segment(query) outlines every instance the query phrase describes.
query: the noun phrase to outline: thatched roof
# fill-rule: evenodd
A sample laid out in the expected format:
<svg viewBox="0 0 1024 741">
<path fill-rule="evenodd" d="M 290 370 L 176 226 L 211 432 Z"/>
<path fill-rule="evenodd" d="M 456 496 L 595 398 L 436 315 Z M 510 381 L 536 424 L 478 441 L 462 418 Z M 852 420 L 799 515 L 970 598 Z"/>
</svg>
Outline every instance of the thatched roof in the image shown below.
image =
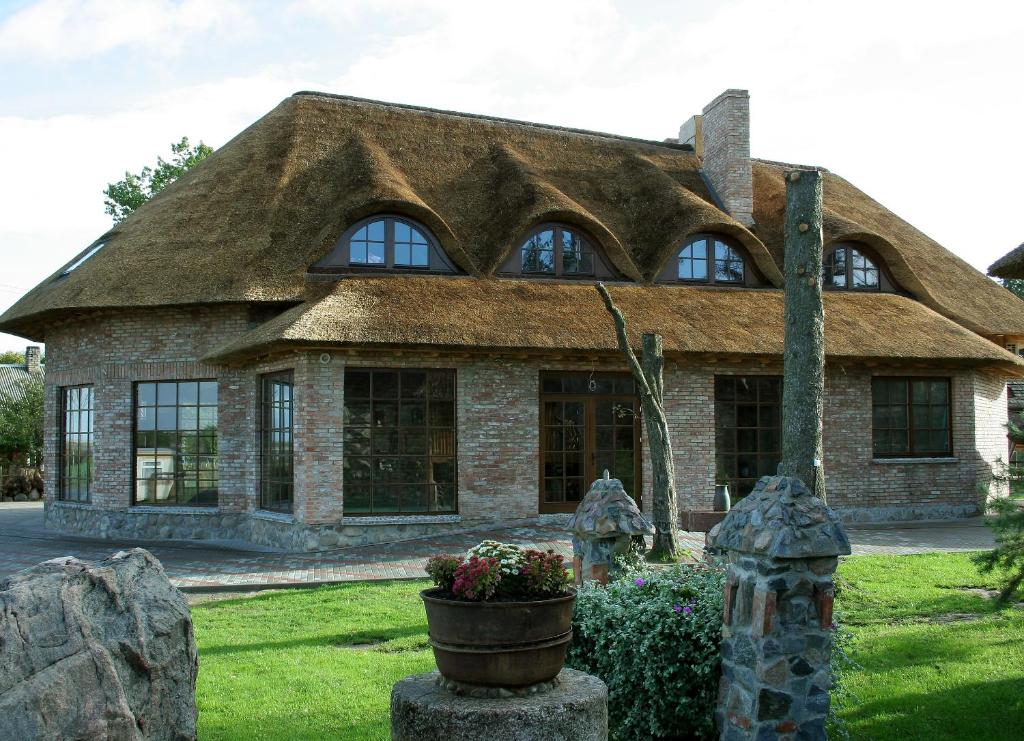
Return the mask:
<svg viewBox="0 0 1024 741">
<path fill-rule="evenodd" d="M 207 360 L 230 363 L 267 353 L 276 348 L 367 345 L 428 348 L 617 353 L 615 329 L 593 285 L 567 282 L 415 276 L 347 277 L 325 295 L 291 309 L 215 351 Z M 661 332 L 667 355 L 699 354 L 777 357 L 783 350 L 783 292 L 773 289 L 717 288 L 667 285 L 645 286 L 618 283 L 608 286 L 638 344 L 641 331 Z M 889 359 L 900 362 L 934 361 L 1001 366 L 1015 372 L 1024 372 L 1023 360 L 909 298 L 892 294 L 829 292 L 825 296 L 826 322 L 826 352 L 830 360 Z"/>
<path fill-rule="evenodd" d="M 532 224 L 545 220 L 569 221 L 590 233 L 623 276 L 639 282 L 650 281 L 687 235 L 700 231 L 726 232 L 742 242 L 769 284 L 782 286 L 783 165 L 754 161 L 756 227 L 750 231 L 719 208 L 701 176 L 697 156 L 684 146 L 312 93 L 298 93 L 283 102 L 112 230 L 103 249 L 64 278 L 59 270 L 0 317 L 0 329 L 43 340 L 49 318 L 86 309 L 234 302 L 305 302 L 323 288 L 307 280 L 307 268 L 330 251 L 339 235 L 355 220 L 375 212 L 396 211 L 418 219 L 432 229 L 450 258 L 466 275 L 490 277 Z M 898 282 L 925 305 L 983 334 L 1024 334 L 1024 304 L 839 177 L 828 174 L 825 183 L 827 237 L 867 240 L 887 261 Z M 874 307 L 893 306 L 894 297 L 849 297 L 839 302 Z M 780 297 L 749 293 L 753 316 L 760 301 L 779 302 Z M 873 317 L 868 335 L 886 331 L 881 317 Z M 450 332 L 476 333 L 464 317 Z M 506 292 L 489 279 L 478 284 Z M 476 315 L 484 333 L 489 319 Z M 650 288 L 650 297 L 663 295 L 660 288 Z"/>
<path fill-rule="evenodd" d="M 1022 244 L 993 263 L 988 269 L 988 274 L 997 277 L 1005 279 L 1024 279 L 1024 244 Z"/>
</svg>

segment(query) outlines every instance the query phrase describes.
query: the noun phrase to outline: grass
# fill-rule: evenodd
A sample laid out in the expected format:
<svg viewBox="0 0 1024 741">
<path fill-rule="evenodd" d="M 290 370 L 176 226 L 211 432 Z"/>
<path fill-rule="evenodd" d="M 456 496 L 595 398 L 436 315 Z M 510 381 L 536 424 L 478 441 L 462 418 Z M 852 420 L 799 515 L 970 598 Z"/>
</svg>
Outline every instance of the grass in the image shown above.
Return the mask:
<svg viewBox="0 0 1024 741">
<path fill-rule="evenodd" d="M 853 739 L 864 740 L 1019 739 L 1024 725 L 1024 611 L 1017 606 L 1000 610 L 981 590 L 996 590 L 998 578 L 980 574 L 967 554 L 930 554 L 913 556 L 881 556 L 850 558 L 842 564 L 839 576 L 841 590 L 838 607 L 855 636 L 854 658 L 863 668 L 849 674 L 848 685 L 860 702 L 842 711 Z"/>
<path fill-rule="evenodd" d="M 249 598 L 200 604 L 192 608 L 201 662 L 198 689 L 200 739 L 389 739 L 388 711 L 391 685 L 406 675 L 433 670 L 434 663 L 426 642 L 425 618 L 417 593 L 427 585 L 426 580 L 351 584 L 317 589 L 280 591 Z M 854 740 L 1020 739 L 1024 723 L 1024 610 L 1017 606 L 998 611 L 990 598 L 969 589 L 996 589 L 997 578 L 980 574 L 967 554 L 931 554 L 918 556 L 878 556 L 849 558 L 840 567 L 838 608 L 857 639 L 853 655 L 863 668 L 848 674 L 848 685 L 861 702 L 842 710 Z"/>
</svg>

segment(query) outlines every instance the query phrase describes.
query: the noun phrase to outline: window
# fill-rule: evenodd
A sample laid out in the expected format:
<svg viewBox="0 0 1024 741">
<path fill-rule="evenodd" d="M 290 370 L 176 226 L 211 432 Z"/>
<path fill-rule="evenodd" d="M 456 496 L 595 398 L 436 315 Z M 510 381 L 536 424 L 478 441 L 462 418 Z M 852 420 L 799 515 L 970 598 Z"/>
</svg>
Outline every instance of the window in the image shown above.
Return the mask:
<svg viewBox="0 0 1024 741">
<path fill-rule="evenodd" d="M 825 256 L 823 263 L 823 285 L 826 287 L 861 290 L 879 290 L 881 285 L 880 280 L 880 271 L 876 264 L 860 250 L 848 245 L 838 245 Z"/>
<path fill-rule="evenodd" d="M 566 277 L 581 276 L 592 276 L 594 272 L 594 259 L 593 248 L 587 239 L 574 230 L 558 225 L 545 225 L 534 231 L 521 245 L 521 272 L 526 273 L 535 273 Z"/>
<path fill-rule="evenodd" d="M 344 514 L 428 514 L 455 513 L 456 503 L 455 371 L 451 370 L 346 369 L 344 380 L 344 490 Z"/>
<path fill-rule="evenodd" d="M 781 457 L 781 415 L 782 379 L 774 376 L 715 376 L 716 483 L 727 483 L 734 501 L 746 496 L 760 477 L 776 474 Z"/>
<path fill-rule="evenodd" d="M 89 502 L 93 473 L 94 390 L 92 386 L 61 388 L 61 428 L 58 496 L 62 501 Z"/>
<path fill-rule="evenodd" d="M 745 268 L 744 259 L 740 251 L 719 237 L 711 235 L 699 235 L 689 239 L 679 253 L 677 278 L 681 281 L 704 282 L 730 284 L 743 284 L 745 280 Z"/>
<path fill-rule="evenodd" d="M 952 454 L 950 391 L 949 378 L 916 378 L 874 377 L 872 382 L 873 434 L 873 452 L 876 457 L 947 456 Z"/>
<path fill-rule="evenodd" d="M 59 277 L 63 277 L 68 275 L 74 271 L 100 251 L 105 245 L 105 241 L 99 241 L 90 247 L 81 255 L 62 271 Z"/>
<path fill-rule="evenodd" d="M 146 382 L 136 384 L 135 504 L 193 506 L 216 506 L 218 493 L 218 391 L 216 381 L 197 381 Z"/>
<path fill-rule="evenodd" d="M 291 371 L 262 376 L 260 392 L 260 468 L 261 474 L 260 505 L 262 509 L 283 512 L 292 512 L 294 483 L 293 444 L 294 379 Z"/>
<path fill-rule="evenodd" d="M 365 271 L 380 271 L 450 273 L 457 272 L 433 235 L 425 226 L 408 217 L 387 214 L 373 216 L 353 224 L 342 234 L 329 254 L 310 267 L 310 273 L 349 273 Z"/>
</svg>

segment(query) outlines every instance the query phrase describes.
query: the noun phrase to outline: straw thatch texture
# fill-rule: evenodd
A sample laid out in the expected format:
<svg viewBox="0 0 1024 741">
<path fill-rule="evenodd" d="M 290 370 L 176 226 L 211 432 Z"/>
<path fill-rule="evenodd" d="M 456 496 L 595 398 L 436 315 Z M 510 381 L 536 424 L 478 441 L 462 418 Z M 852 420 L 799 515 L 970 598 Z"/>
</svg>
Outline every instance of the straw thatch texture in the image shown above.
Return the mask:
<svg viewBox="0 0 1024 741">
<path fill-rule="evenodd" d="M 470 349 L 565 351 L 618 353 L 614 328 L 593 285 L 548 281 L 406 276 L 345 278 L 327 295 L 291 309 L 214 352 L 209 359 L 218 362 L 239 361 L 281 346 L 353 346 L 372 345 Z M 780 356 L 783 348 L 783 293 L 777 290 L 616 284 L 607 286 L 617 305 L 621 308 L 638 347 L 642 331 L 662 333 L 666 355 L 697 354 Z M 827 355 L 832 359 L 887 358 L 901 361 L 940 360 L 999 365 L 1013 371 L 1024 370 L 1024 361 L 909 298 L 896 295 L 833 292 L 825 295 Z"/>
<path fill-rule="evenodd" d="M 992 264 L 988 270 L 989 275 L 1005 279 L 1024 279 L 1024 244 L 1022 244 Z"/>
<path fill-rule="evenodd" d="M 330 251 L 339 235 L 355 220 L 376 212 L 395 211 L 414 217 L 432 229 L 452 261 L 469 276 L 490 276 L 531 226 L 542 220 L 567 221 L 589 232 L 620 273 L 631 280 L 650 281 L 688 235 L 700 231 L 726 232 L 741 242 L 768 283 L 780 287 L 782 194 L 781 165 L 754 162 L 756 228 L 751 232 L 718 208 L 701 175 L 697 155 L 682 146 L 303 92 L 290 97 L 113 229 L 103 249 L 66 277 L 51 276 L 0 317 L 0 329 L 44 340 L 49 319 L 75 310 L 227 302 L 302 302 L 312 297 L 306 269 Z M 1024 334 L 1024 304 L 838 177 L 828 175 L 825 188 L 829 238 L 845 236 L 867 239 L 885 257 L 901 286 L 939 312 L 985 334 Z"/>
</svg>

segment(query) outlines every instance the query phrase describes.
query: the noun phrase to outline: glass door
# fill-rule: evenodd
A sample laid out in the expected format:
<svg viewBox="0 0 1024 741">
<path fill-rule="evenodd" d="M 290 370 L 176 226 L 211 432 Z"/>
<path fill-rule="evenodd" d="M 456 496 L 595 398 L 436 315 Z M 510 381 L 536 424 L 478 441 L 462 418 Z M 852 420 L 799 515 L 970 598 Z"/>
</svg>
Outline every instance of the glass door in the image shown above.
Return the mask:
<svg viewBox="0 0 1024 741">
<path fill-rule="evenodd" d="M 640 408 L 631 377 L 625 374 L 571 373 L 545 373 L 541 376 L 541 448 L 539 512 L 544 513 L 574 512 L 592 481 L 608 469 L 612 477 L 621 479 L 627 492 L 639 502 L 640 487 Z"/>
</svg>

